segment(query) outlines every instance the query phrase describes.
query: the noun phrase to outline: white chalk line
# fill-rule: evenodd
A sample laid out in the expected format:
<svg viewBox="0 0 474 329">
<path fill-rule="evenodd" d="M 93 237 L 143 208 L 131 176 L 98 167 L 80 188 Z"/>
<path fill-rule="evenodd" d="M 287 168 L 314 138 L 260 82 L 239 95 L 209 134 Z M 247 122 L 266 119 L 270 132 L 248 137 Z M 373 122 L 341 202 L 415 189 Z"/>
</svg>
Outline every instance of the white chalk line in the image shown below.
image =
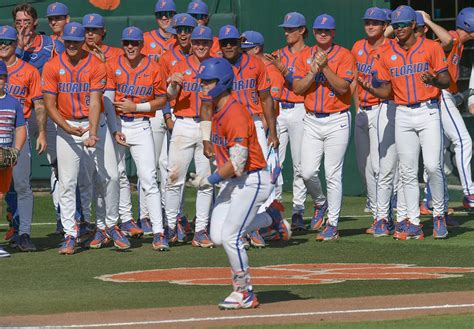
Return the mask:
<svg viewBox="0 0 474 329">
<path fill-rule="evenodd" d="M 243 315 L 211 317 L 196 317 L 180 319 L 156 320 L 148 321 L 126 322 L 106 323 L 80 324 L 56 326 L 46 326 L 41 328 L 86 328 L 101 327 L 124 326 L 151 325 L 187 323 L 213 321 L 220 321 L 250 319 L 256 319 L 298 317 L 310 316 L 327 315 L 347 314 L 368 313 L 391 312 L 410 311 L 446 309 L 467 308 L 474 308 L 474 304 L 446 304 L 444 305 L 430 305 L 424 306 L 402 307 L 379 308 L 369 309 L 336 310 L 310 312 L 265 314 L 251 315 Z M 37 327 L 22 327 L 25 328 L 39 328 Z"/>
</svg>

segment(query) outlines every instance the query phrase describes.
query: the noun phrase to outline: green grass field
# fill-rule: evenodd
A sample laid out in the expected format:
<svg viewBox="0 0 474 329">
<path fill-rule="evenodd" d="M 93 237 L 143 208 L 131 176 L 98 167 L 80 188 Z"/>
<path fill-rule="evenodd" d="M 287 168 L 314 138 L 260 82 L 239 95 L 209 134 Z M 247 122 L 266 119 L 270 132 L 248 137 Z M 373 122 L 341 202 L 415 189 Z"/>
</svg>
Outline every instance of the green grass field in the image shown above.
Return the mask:
<svg viewBox="0 0 474 329">
<path fill-rule="evenodd" d="M 49 197 L 35 197 L 35 212 L 32 239 L 38 248 L 38 253 L 20 253 L 7 248 L 13 257 L 0 260 L 0 316 L 19 314 L 42 314 L 81 311 L 215 304 L 229 293 L 231 286 L 184 286 L 165 283 L 130 283 L 122 284 L 98 281 L 96 276 L 121 272 L 163 268 L 211 266 L 229 266 L 223 248 L 207 249 L 194 248 L 189 244 L 173 247 L 170 252 L 164 253 L 153 251 L 150 238 L 132 240 L 132 251 L 119 253 L 111 248 L 96 250 L 81 250 L 74 256 L 62 256 L 58 254 L 59 237 L 53 234 L 55 228 L 53 208 Z M 251 266 L 258 266 L 291 263 L 363 263 L 392 263 L 415 264 L 421 266 L 474 266 L 474 215 L 459 210 L 455 217 L 462 225 L 450 234 L 449 239 L 442 241 L 432 239 L 430 219 L 424 218 L 426 239 L 422 241 L 396 241 L 391 238 L 374 238 L 363 233 L 372 221 L 363 211 L 365 198 L 355 197 L 344 197 L 339 240 L 321 243 L 314 241 L 315 233 L 294 236 L 290 242 L 274 242 L 266 249 L 250 249 L 249 254 Z M 425 280 L 365 281 L 353 281 L 336 284 L 291 286 L 255 286 L 262 304 L 280 301 L 411 293 L 474 290 L 474 272 L 459 278 L 445 279 L 438 281 Z M 192 219 L 194 212 L 194 191 L 187 189 L 185 211 Z M 290 195 L 285 193 L 286 216 L 291 216 Z M 2 238 L 7 228 L 3 221 L 0 231 Z M 460 203 L 453 202 L 451 206 L 460 207 Z M 310 216 L 310 205 L 305 216 Z M 445 321 L 456 321 L 449 317 Z M 472 320 L 472 314 L 465 318 Z"/>
</svg>

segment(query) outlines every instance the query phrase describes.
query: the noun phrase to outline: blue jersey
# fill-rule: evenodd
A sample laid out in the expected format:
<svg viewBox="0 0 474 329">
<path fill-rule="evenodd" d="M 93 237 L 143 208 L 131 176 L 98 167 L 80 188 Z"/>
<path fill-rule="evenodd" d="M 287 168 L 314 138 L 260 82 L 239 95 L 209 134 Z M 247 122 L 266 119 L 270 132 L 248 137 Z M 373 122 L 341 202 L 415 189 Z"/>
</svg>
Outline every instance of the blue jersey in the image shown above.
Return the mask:
<svg viewBox="0 0 474 329">
<path fill-rule="evenodd" d="M 48 61 L 53 57 L 55 52 L 58 54 L 62 53 L 64 50 L 64 44 L 57 40 L 53 40 L 50 36 L 42 35 L 37 35 L 34 40 L 31 48 L 27 50 L 22 50 L 17 48 L 16 52 L 16 56 L 36 67 L 41 73 L 43 68 L 44 64 Z"/>
<path fill-rule="evenodd" d="M 25 125 L 25 121 L 23 113 L 23 109 L 21 105 L 18 100 L 11 96 L 7 94 L 4 97 L 0 98 L 0 146 L 5 147 L 11 147 L 13 144 L 14 130 L 18 127 Z"/>
</svg>

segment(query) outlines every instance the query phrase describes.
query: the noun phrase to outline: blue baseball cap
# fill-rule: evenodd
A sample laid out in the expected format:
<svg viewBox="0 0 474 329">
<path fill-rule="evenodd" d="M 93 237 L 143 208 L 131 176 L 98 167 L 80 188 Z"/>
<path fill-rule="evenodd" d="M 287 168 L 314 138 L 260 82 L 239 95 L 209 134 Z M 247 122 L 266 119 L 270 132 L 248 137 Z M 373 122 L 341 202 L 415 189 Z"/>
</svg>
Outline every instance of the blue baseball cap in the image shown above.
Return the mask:
<svg viewBox="0 0 474 329">
<path fill-rule="evenodd" d="M 173 0 L 159 0 L 156 2 L 155 9 L 155 13 L 159 12 L 163 12 L 168 11 L 176 12 L 176 6 Z"/>
<path fill-rule="evenodd" d="M 195 27 L 191 35 L 191 40 L 208 40 L 212 41 L 213 39 L 212 29 L 206 26 L 198 26 L 196 27 Z"/>
<path fill-rule="evenodd" d="M 5 61 L 0 60 L 0 75 L 8 75 L 7 67 L 5 63 L 3 62 Z"/>
<path fill-rule="evenodd" d="M 16 41 L 17 39 L 17 30 L 12 27 L 8 25 L 5 25 L 0 27 L 0 39 L 3 40 L 11 40 Z"/>
<path fill-rule="evenodd" d="M 391 16 L 392 10 L 391 10 L 387 8 L 384 8 L 382 9 L 386 15 L 386 22 L 389 23 L 391 22 Z"/>
<path fill-rule="evenodd" d="M 244 50 L 245 49 L 251 48 L 257 46 L 263 46 L 264 44 L 264 38 L 262 34 L 256 31 L 245 31 L 242 35 L 242 41 L 241 46 Z"/>
<path fill-rule="evenodd" d="M 363 20 L 370 20 L 381 21 L 385 22 L 386 20 L 386 13 L 381 9 L 377 7 L 372 7 L 367 9 L 364 15 Z"/>
<path fill-rule="evenodd" d="M 124 41 L 143 41 L 143 33 L 141 29 L 137 27 L 133 26 L 131 26 L 125 28 L 122 33 L 122 37 L 121 40 Z"/>
<path fill-rule="evenodd" d="M 100 15 L 95 13 L 91 13 L 84 16 L 82 21 L 82 25 L 86 28 L 104 28 L 105 26 L 105 22 L 104 18 Z"/>
<path fill-rule="evenodd" d="M 304 15 L 298 12 L 290 12 L 285 15 L 283 23 L 278 26 L 280 27 L 289 28 L 293 28 L 297 27 L 306 26 L 306 21 Z"/>
<path fill-rule="evenodd" d="M 85 29 L 82 24 L 75 22 L 70 22 L 72 23 L 67 23 L 64 28 L 64 30 L 62 38 L 64 41 L 84 41 L 85 39 Z"/>
<path fill-rule="evenodd" d="M 169 26 L 164 30 L 168 33 L 170 33 L 174 35 L 177 35 L 177 32 L 175 28 L 174 29 L 171 25 Z"/>
<path fill-rule="evenodd" d="M 187 13 L 192 15 L 193 14 L 209 15 L 209 10 L 207 5 L 205 2 L 201 1 L 191 1 L 188 5 L 187 9 Z"/>
<path fill-rule="evenodd" d="M 392 12 L 391 17 L 391 24 L 402 23 L 409 23 L 415 21 L 416 21 L 416 13 L 414 9 L 412 7 L 408 6 L 400 6 Z"/>
<path fill-rule="evenodd" d="M 324 14 L 317 16 L 313 24 L 313 29 L 336 29 L 336 23 L 334 18 L 331 15 L 325 14 Z"/>
<path fill-rule="evenodd" d="M 190 15 L 186 13 L 182 13 L 175 15 L 173 18 L 172 24 L 171 24 L 173 28 L 175 28 L 179 26 L 186 26 L 193 27 L 193 28 L 197 26 L 197 21 Z"/>
<path fill-rule="evenodd" d="M 240 39 L 241 36 L 237 28 L 233 25 L 226 25 L 222 27 L 221 27 L 219 31 L 218 38 L 219 40 L 230 39 Z"/>
<path fill-rule="evenodd" d="M 424 26 L 426 25 L 423 17 L 421 13 L 417 12 L 416 13 L 416 26 L 419 27 Z"/>
<path fill-rule="evenodd" d="M 46 17 L 61 16 L 67 16 L 69 15 L 69 11 L 67 6 L 65 4 L 58 2 L 57 2 L 50 4 L 47 8 L 47 12 Z"/>
<path fill-rule="evenodd" d="M 467 32 L 474 32 L 474 7 L 467 7 L 463 9 L 462 9 L 457 16 L 456 21 L 456 28 L 458 28 Z"/>
</svg>

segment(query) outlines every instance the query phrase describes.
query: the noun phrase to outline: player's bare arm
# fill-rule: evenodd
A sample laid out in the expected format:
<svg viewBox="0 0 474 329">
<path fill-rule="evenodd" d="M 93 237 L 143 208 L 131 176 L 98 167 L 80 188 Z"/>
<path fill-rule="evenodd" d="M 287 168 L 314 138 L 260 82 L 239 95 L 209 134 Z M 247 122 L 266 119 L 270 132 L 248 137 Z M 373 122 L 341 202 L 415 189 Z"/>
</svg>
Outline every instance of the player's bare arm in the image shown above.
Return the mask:
<svg viewBox="0 0 474 329">
<path fill-rule="evenodd" d="M 184 80 L 184 75 L 180 72 L 174 72 L 169 79 L 169 83 L 167 91 L 167 96 L 169 100 L 173 100 L 176 99 Z"/>
<path fill-rule="evenodd" d="M 357 80 L 359 86 L 373 95 L 378 98 L 384 99 L 388 99 L 391 97 L 392 93 L 392 86 L 390 82 L 382 82 L 380 86 L 376 88 L 373 85 L 370 81 L 362 79 L 360 76 Z"/>
<path fill-rule="evenodd" d="M 50 94 L 45 92 L 44 97 L 44 101 L 48 116 L 60 127 L 69 134 L 77 136 L 81 136 L 87 131 L 81 127 L 76 127 L 70 126 L 59 112 L 56 105 L 57 103 L 57 95 Z"/>
<path fill-rule="evenodd" d="M 201 130 L 203 134 L 203 152 L 206 157 L 210 158 L 214 156 L 214 149 L 210 140 L 210 135 L 213 106 L 211 101 L 202 101 L 200 111 L 200 117 L 201 123 L 200 121 Z"/>
<path fill-rule="evenodd" d="M 356 112 L 357 113 L 359 109 L 359 102 L 358 91 L 358 87 L 357 80 L 354 79 L 350 85 L 350 88 L 353 101 Z M 358 73 L 356 72 L 355 76 L 358 76 Z"/>
<path fill-rule="evenodd" d="M 453 39 L 452 37 L 447 30 L 432 21 L 430 15 L 424 11 L 420 10 L 418 12 L 422 15 L 425 23 L 433 32 L 437 37 L 438 38 L 443 49 L 447 52 L 451 51 L 453 44 Z"/>
<path fill-rule="evenodd" d="M 426 71 L 428 72 L 424 72 L 421 76 L 422 81 L 427 84 L 432 85 L 440 89 L 445 89 L 449 87 L 451 79 L 448 71 L 443 72 L 439 73 L 438 74 L 430 71 Z"/>
<path fill-rule="evenodd" d="M 17 150 L 21 150 L 23 147 L 25 143 L 27 138 L 27 134 L 26 125 L 21 125 L 23 126 L 16 127 L 15 130 L 15 141 L 14 148 Z"/>
<path fill-rule="evenodd" d="M 311 67 L 310 71 L 306 74 L 306 76 L 301 79 L 299 79 L 295 78 L 293 84 L 293 90 L 296 95 L 303 95 L 310 87 L 313 83 L 317 73 L 321 70 L 320 69 L 315 59 L 315 57 L 313 57 L 313 59 L 311 63 Z"/>
<path fill-rule="evenodd" d="M 43 99 L 39 99 L 34 101 L 34 106 L 36 117 L 38 129 L 38 134 L 36 142 L 36 150 L 38 154 L 42 154 L 47 148 L 46 135 L 46 131 L 47 115 Z"/>
<path fill-rule="evenodd" d="M 100 115 L 101 106 L 102 98 L 102 92 L 94 91 L 96 92 L 90 92 L 90 96 L 89 119 L 89 138 L 83 143 L 87 147 L 94 147 L 98 139 L 97 137 L 97 133 Z"/>
<path fill-rule="evenodd" d="M 276 127 L 276 123 L 275 114 L 273 106 L 273 99 L 269 91 L 259 93 L 259 97 L 262 103 L 263 113 L 265 120 L 269 130 L 268 145 L 273 145 L 274 148 L 277 148 L 279 145 L 279 141 L 277 136 Z"/>
</svg>

